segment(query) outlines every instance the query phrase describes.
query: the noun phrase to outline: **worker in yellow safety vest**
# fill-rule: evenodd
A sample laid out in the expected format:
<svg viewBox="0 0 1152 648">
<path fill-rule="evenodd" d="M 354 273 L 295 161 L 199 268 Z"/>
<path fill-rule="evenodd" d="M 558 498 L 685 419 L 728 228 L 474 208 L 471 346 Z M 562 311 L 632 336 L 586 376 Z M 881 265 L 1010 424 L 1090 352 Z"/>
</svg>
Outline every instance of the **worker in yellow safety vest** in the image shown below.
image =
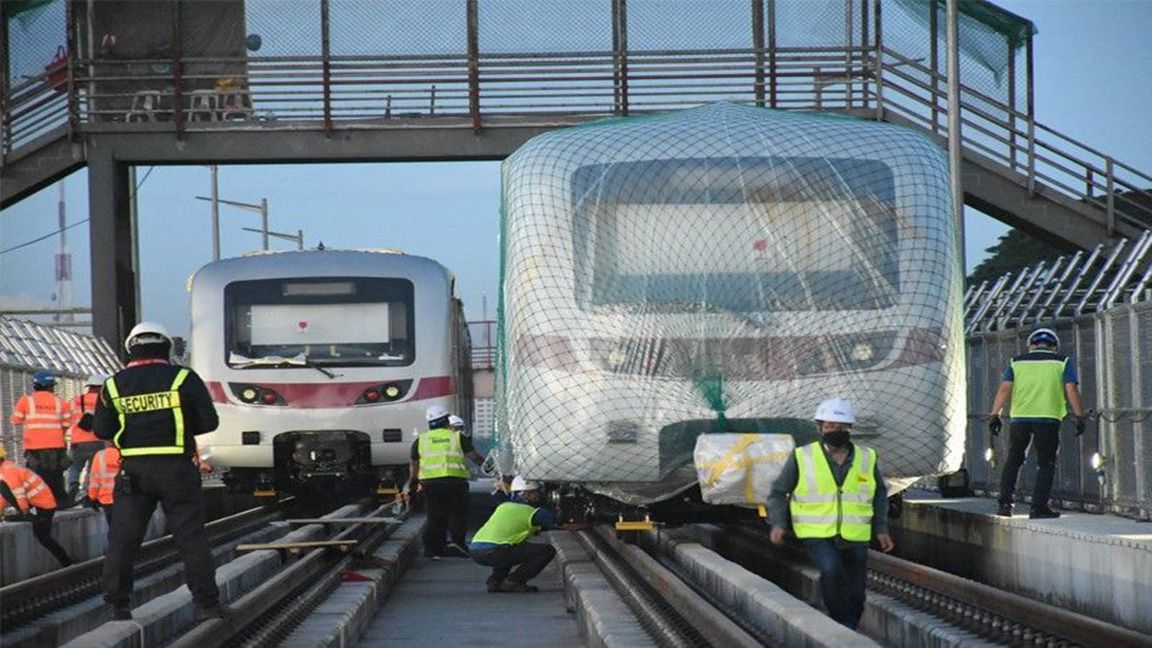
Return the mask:
<svg viewBox="0 0 1152 648">
<path fill-rule="evenodd" d="M 427 522 L 423 535 L 424 555 L 436 561 L 445 556 L 465 558 L 470 557 L 465 544 L 467 525 L 469 482 L 471 474 L 465 462 L 466 456 L 479 465 L 485 460 L 473 447 L 471 438 L 449 427 L 450 414 L 444 406 L 434 405 L 427 408 L 426 417 L 429 430 L 419 435 L 412 445 L 410 453 L 410 492 L 421 491 L 425 499 Z M 445 544 L 445 530 L 447 530 L 452 542 Z"/>
<path fill-rule="evenodd" d="M 895 547 L 887 529 L 887 493 L 876 450 L 851 443 L 850 430 L 856 419 L 853 405 L 842 398 L 834 397 L 820 402 L 814 415 L 820 440 L 796 449 L 786 462 L 770 493 L 768 502 L 771 543 L 783 544 L 790 523 L 792 532 L 801 540 L 820 572 L 820 586 L 824 604 L 831 618 L 849 628 L 856 629 L 864 609 L 866 593 L 867 558 L 870 540 L 874 537 L 882 551 L 889 552 Z"/>
</svg>

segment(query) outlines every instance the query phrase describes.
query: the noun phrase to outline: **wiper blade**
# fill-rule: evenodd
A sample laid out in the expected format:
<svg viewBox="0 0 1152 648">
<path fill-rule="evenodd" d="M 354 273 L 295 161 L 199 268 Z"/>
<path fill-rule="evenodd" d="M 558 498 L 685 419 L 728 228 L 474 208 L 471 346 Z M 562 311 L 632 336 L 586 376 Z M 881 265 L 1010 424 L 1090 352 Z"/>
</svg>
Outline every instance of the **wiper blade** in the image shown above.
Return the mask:
<svg viewBox="0 0 1152 648">
<path fill-rule="evenodd" d="M 229 355 L 229 364 L 241 367 L 250 367 L 261 366 L 265 367 L 286 366 L 305 366 L 317 370 L 331 379 L 337 378 L 336 374 L 312 361 L 303 353 L 291 357 L 275 356 L 267 356 L 260 358 L 248 358 L 234 352 Z"/>
</svg>

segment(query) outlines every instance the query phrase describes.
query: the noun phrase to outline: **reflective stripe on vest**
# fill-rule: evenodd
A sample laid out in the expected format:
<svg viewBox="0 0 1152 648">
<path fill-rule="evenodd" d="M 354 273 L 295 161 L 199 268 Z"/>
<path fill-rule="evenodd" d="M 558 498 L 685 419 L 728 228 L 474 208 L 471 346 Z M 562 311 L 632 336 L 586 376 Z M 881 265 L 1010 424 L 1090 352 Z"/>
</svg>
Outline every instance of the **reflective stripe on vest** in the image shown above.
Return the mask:
<svg viewBox="0 0 1152 648">
<path fill-rule="evenodd" d="M 473 543 L 478 542 L 507 545 L 521 544 L 540 529 L 530 523 L 538 508 L 519 502 L 504 502 L 499 505 L 488 520 L 476 533 L 472 539 Z"/>
<path fill-rule="evenodd" d="M 0 467 L 0 477 L 9 487 L 17 501 L 11 504 L 23 512 L 27 512 L 32 506 L 42 509 L 55 509 L 57 504 L 54 496 L 42 478 L 34 472 L 6 461 Z"/>
<path fill-rule="evenodd" d="M 108 448 L 96 454 L 92 463 L 89 476 L 88 497 L 108 506 L 113 503 L 113 495 L 116 475 L 119 471 L 119 456 L 114 448 Z"/>
<path fill-rule="evenodd" d="M 1050 359 L 1027 359 L 1013 360 L 1010 364 L 1013 376 L 1013 384 L 1009 414 L 1009 418 L 1049 418 L 1061 421 L 1067 413 L 1064 388 L 1064 373 L 1068 358 L 1054 358 Z"/>
<path fill-rule="evenodd" d="M 23 441 L 25 450 L 65 448 L 64 428 L 67 424 L 67 415 L 62 401 L 51 392 L 41 391 L 22 397 L 12 416 L 12 423 L 23 425 Z M 50 399 L 50 404 L 42 403 L 38 411 L 37 399 L 38 395 L 42 399 Z M 21 404 L 28 410 L 22 412 Z M 44 410 L 45 405 L 49 407 L 49 411 Z"/>
<path fill-rule="evenodd" d="M 467 468 L 461 442 L 461 435 L 457 432 L 444 428 L 438 428 L 427 431 L 420 436 L 418 441 L 419 465 L 419 480 L 449 477 L 470 478 L 470 473 Z"/>
<path fill-rule="evenodd" d="M 872 502 L 876 487 L 874 475 L 876 459 L 875 450 L 856 445 L 851 467 L 842 488 L 837 487 L 831 468 L 820 444 L 816 442 L 796 449 L 795 453 L 799 474 L 796 488 L 791 496 L 790 509 L 794 533 L 798 538 L 830 538 L 838 535 L 849 541 L 868 542 L 871 538 Z"/>
<path fill-rule="evenodd" d="M 179 388 L 189 374 L 188 368 L 182 368 L 177 374 L 168 391 L 124 396 L 120 396 L 114 378 L 109 378 L 104 384 L 112 404 L 118 415 L 119 427 L 113 438 L 114 443 L 123 456 L 164 455 L 183 454 L 185 450 L 184 445 L 184 420 L 179 392 Z M 171 410 L 173 414 L 175 433 L 173 445 L 124 448 L 121 443 L 121 437 L 125 431 L 127 416 L 131 415 L 158 411 Z"/>
</svg>

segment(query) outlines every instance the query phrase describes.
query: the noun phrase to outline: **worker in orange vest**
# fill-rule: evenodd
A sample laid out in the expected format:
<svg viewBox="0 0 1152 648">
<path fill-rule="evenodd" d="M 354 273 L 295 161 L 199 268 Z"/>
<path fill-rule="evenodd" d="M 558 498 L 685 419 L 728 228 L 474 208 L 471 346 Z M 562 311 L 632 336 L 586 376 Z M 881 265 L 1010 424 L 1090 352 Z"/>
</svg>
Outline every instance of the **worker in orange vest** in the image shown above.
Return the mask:
<svg viewBox="0 0 1152 648">
<path fill-rule="evenodd" d="M 93 457 L 88 473 L 87 496 L 83 502 L 86 507 L 93 508 L 103 508 L 109 526 L 111 525 L 115 480 L 120 470 L 121 456 L 119 451 L 111 441 L 107 446 Z"/>
<path fill-rule="evenodd" d="M 87 379 L 87 391 L 75 397 L 70 404 L 70 419 L 71 427 L 69 433 L 71 467 L 68 473 L 68 479 L 70 502 L 80 501 L 86 488 L 82 488 L 80 477 L 83 469 L 97 453 L 102 452 L 106 444 L 92 433 L 94 411 L 104 381 L 108 376 L 93 374 Z M 87 474 L 91 475 L 91 468 Z"/>
<path fill-rule="evenodd" d="M 21 467 L 7 460 L 7 451 L 0 445 L 0 517 L 9 506 L 14 506 L 20 510 L 19 514 L 2 518 L 6 522 L 31 522 L 33 534 L 40 544 L 50 551 L 62 566 L 66 567 L 72 564 L 72 560 L 63 547 L 51 537 L 52 522 L 56 509 L 56 501 L 51 490 L 40 476 L 27 468 Z"/>
<path fill-rule="evenodd" d="M 66 502 L 63 472 L 69 467 L 65 441 L 65 432 L 68 427 L 70 404 L 55 395 L 56 378 L 51 371 L 42 370 L 35 373 L 32 381 L 33 393 L 21 397 L 14 408 L 11 421 L 14 426 L 23 426 L 23 442 L 27 467 L 41 476 L 51 489 L 56 502 Z"/>
</svg>

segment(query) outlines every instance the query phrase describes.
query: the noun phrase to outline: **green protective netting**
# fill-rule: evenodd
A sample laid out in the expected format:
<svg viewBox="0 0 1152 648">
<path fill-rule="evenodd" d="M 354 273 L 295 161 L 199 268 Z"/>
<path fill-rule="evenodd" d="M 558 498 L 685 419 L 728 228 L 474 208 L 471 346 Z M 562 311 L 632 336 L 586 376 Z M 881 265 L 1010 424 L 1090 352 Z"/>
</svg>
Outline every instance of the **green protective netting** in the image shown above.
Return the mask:
<svg viewBox="0 0 1152 648">
<path fill-rule="evenodd" d="M 698 435 L 715 432 L 790 433 L 801 444 L 814 438 L 810 418 L 820 399 L 836 394 L 855 402 L 859 418 L 857 437 L 880 450 L 884 469 L 895 486 L 958 468 L 964 443 L 965 403 L 960 278 L 944 155 L 929 139 L 900 127 L 846 118 L 780 112 L 725 103 L 651 117 L 608 120 L 535 137 L 504 162 L 500 330 L 501 360 L 497 373 L 497 436 L 513 454 L 516 472 L 538 481 L 577 483 L 625 502 L 641 505 L 669 497 L 697 483 L 691 455 Z"/>
</svg>

